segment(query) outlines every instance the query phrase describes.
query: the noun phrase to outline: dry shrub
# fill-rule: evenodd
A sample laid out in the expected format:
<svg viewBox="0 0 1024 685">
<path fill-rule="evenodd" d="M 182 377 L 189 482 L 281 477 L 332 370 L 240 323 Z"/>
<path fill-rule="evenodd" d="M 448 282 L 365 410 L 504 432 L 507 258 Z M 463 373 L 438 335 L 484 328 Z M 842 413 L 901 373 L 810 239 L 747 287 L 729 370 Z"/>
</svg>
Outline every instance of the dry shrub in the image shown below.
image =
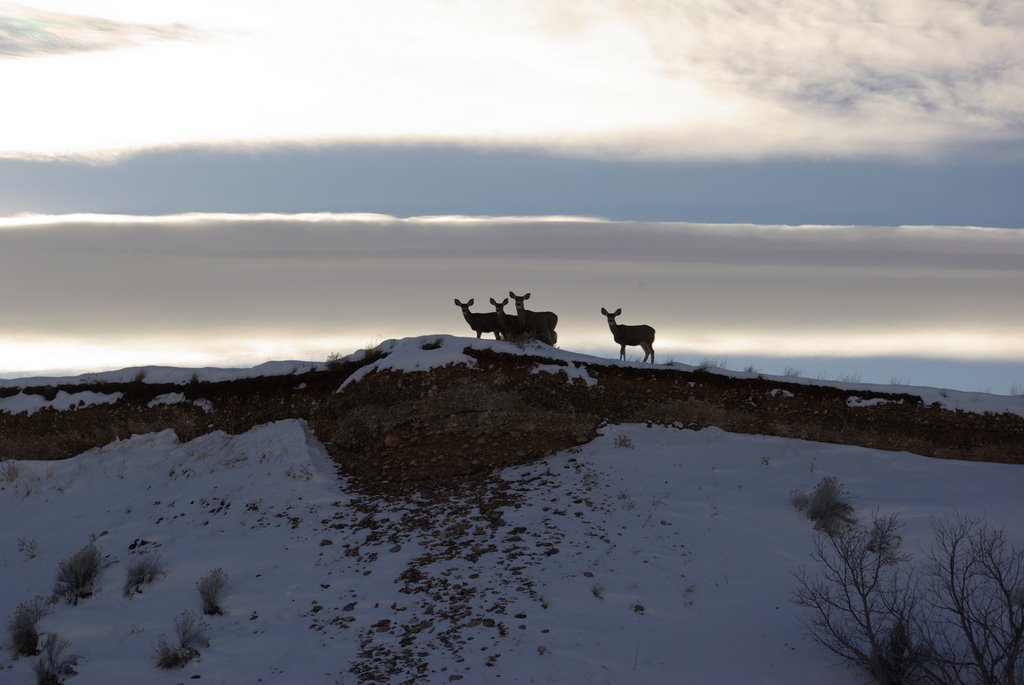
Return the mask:
<svg viewBox="0 0 1024 685">
<path fill-rule="evenodd" d="M 220 595 L 227 582 L 227 574 L 220 568 L 215 568 L 209 574 L 198 581 L 197 586 L 201 600 L 203 613 L 207 615 L 219 615 L 223 614 Z"/>
<path fill-rule="evenodd" d="M 123 589 L 124 596 L 130 598 L 142 591 L 142 587 L 153 582 L 165 572 L 163 564 L 158 554 L 150 553 L 139 558 L 129 564 Z"/>
<path fill-rule="evenodd" d="M 33 656 L 39 653 L 38 646 L 39 637 L 36 625 L 47 611 L 48 605 L 44 598 L 38 596 L 18 606 L 8 624 L 8 629 L 13 650 L 16 655 L 23 656 Z"/>
<path fill-rule="evenodd" d="M 175 632 L 178 645 L 171 645 L 162 635 L 158 641 L 156 658 L 157 666 L 166 669 L 181 668 L 200 654 L 198 647 L 209 647 L 209 641 L 204 632 L 208 627 L 193 610 L 185 610 L 175 619 Z"/>
<path fill-rule="evenodd" d="M 74 666 L 76 666 L 79 656 L 74 654 L 65 655 L 64 652 L 71 642 L 51 633 L 47 635 L 47 639 L 42 648 L 40 656 L 33 665 L 33 669 L 36 676 L 37 685 L 62 685 L 66 676 L 75 674 Z"/>
<path fill-rule="evenodd" d="M 803 569 L 797 574 L 798 586 L 792 601 L 811 612 L 805 623 L 809 636 L 832 652 L 862 669 L 877 683 L 904 683 L 916 676 L 919 662 L 909 632 L 917 596 L 908 590 L 908 577 L 902 565 L 910 558 L 901 551 L 900 524 L 896 516 L 883 517 L 874 513 L 870 527 L 853 525 L 840 527 L 834 534 L 821 533 L 815 536 L 813 559 L 817 562 L 819 575 L 813 576 Z"/>
<path fill-rule="evenodd" d="M 846 496 L 838 482 L 834 477 L 828 476 L 823 478 L 809 495 L 801 491 L 794 491 L 791 495 L 792 504 L 806 515 L 815 524 L 815 528 L 829 535 L 833 535 L 856 522 L 853 512 L 853 507 L 846 500 Z"/>
<path fill-rule="evenodd" d="M 801 569 L 793 602 L 811 611 L 805 623 L 810 636 L 838 656 L 860 668 L 873 682 L 889 685 L 904 683 L 933 683 L 937 685 L 1019 685 L 1024 682 L 1024 551 L 1013 547 L 1002 530 L 995 529 L 978 519 L 957 515 L 933 522 L 934 542 L 922 569 L 909 566 L 910 557 L 902 551 L 896 516 L 882 517 L 875 513 L 870 526 L 849 525 L 832 534 L 816 533 L 814 559 L 819 566 L 816 576 Z"/>
<path fill-rule="evenodd" d="M 99 550 L 94 543 L 90 543 L 66 560 L 60 562 L 53 595 L 58 599 L 63 599 L 70 604 L 77 604 L 80 599 L 86 598 L 92 595 L 94 584 L 99 574 L 102 559 Z"/>
</svg>

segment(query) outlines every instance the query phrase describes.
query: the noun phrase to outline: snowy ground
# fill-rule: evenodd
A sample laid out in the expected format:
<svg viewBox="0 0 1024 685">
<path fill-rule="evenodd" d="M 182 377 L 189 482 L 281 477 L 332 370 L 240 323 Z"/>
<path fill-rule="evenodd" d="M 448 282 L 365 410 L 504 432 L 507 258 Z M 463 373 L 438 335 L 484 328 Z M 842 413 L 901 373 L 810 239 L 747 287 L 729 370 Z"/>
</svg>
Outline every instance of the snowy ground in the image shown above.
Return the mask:
<svg viewBox="0 0 1024 685">
<path fill-rule="evenodd" d="M 861 516 L 875 509 L 902 513 L 906 545 L 919 557 L 929 538 L 929 517 L 956 510 L 979 515 L 1008 530 L 1015 544 L 1024 543 L 1024 467 L 951 461 L 778 438 L 635 425 L 606 427 L 603 436 L 584 447 L 474 481 L 408 496 L 366 496 L 338 478 L 322 447 L 300 421 L 282 421 L 233 437 L 218 432 L 182 445 L 171 432 L 139 436 L 61 462 L 7 462 L 0 471 L 0 608 L 5 622 L 20 602 L 51 593 L 58 564 L 93 539 L 107 559 L 95 594 L 75 606 L 58 604 L 39 622 L 40 631 L 59 633 L 81 657 L 71 685 L 128 683 L 353 683 L 361 680 L 490 683 L 856 683 L 858 678 L 802 634 L 790 597 L 794 571 L 809 559 L 812 526 L 789 504 L 792 489 L 809 489 L 827 474 L 839 478 Z M 159 636 L 173 637 L 174 618 L 184 609 L 200 609 L 196 581 L 218 566 L 228 574 L 223 616 L 206 616 L 210 646 L 180 671 L 159 671 L 153 664 Z M 167 573 L 130 600 L 122 595 L 126 565 L 146 551 L 159 553 Z M 0 683 L 32 683 L 32 658 L 14 659 L 0 652 Z"/>
</svg>

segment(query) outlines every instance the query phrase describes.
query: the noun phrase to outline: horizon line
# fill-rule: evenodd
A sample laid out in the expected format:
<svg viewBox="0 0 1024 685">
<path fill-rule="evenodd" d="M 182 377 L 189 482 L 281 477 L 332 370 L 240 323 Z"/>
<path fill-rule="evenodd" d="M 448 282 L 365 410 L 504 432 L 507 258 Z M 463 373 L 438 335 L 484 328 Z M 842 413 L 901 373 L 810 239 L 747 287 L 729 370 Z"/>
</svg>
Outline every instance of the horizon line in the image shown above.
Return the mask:
<svg viewBox="0 0 1024 685">
<path fill-rule="evenodd" d="M 87 223 L 141 224 L 176 223 L 183 224 L 205 221 L 222 220 L 245 221 L 255 223 L 284 219 L 310 223 L 329 221 L 361 223 L 403 223 L 426 224 L 461 223 L 568 223 L 635 224 L 655 226 L 708 226 L 803 229 L 883 228 L 902 229 L 926 228 L 933 229 L 961 229 L 987 231 L 1016 231 L 1024 229 L 1024 224 L 1017 226 L 987 226 L 971 224 L 895 224 L 807 223 L 803 224 L 693 221 L 684 219 L 665 220 L 619 219 L 590 215 L 558 214 L 495 214 L 416 214 L 403 216 L 377 212 L 211 212 L 197 211 L 159 214 L 141 214 L 102 212 L 79 212 L 57 213 L 21 212 L 0 216 L 0 229 L 12 229 L 34 226 L 81 222 Z"/>
</svg>

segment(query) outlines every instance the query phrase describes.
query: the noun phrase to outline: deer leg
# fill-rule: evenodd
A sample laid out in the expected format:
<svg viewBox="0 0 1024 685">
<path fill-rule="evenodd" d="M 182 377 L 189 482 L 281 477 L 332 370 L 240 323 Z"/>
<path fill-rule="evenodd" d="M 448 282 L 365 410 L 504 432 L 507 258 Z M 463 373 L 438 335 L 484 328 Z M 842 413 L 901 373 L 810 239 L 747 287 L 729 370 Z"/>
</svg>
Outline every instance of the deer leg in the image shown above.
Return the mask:
<svg viewBox="0 0 1024 685">
<path fill-rule="evenodd" d="M 620 360 L 625 360 L 626 352 L 626 346 L 625 344 L 621 344 L 620 351 Z"/>
</svg>

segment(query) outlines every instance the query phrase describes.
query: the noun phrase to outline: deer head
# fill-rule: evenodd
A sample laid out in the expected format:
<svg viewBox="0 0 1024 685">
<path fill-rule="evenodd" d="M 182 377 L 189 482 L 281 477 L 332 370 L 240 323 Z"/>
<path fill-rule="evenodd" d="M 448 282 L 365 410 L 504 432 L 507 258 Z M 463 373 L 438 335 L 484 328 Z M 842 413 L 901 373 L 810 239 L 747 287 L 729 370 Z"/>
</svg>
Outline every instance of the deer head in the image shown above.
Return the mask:
<svg viewBox="0 0 1024 685">
<path fill-rule="evenodd" d="M 513 291 L 509 291 L 509 296 L 514 300 L 517 311 L 525 309 L 524 302 L 530 298 L 531 293 L 527 293 L 522 296 L 517 296 Z"/>
</svg>

